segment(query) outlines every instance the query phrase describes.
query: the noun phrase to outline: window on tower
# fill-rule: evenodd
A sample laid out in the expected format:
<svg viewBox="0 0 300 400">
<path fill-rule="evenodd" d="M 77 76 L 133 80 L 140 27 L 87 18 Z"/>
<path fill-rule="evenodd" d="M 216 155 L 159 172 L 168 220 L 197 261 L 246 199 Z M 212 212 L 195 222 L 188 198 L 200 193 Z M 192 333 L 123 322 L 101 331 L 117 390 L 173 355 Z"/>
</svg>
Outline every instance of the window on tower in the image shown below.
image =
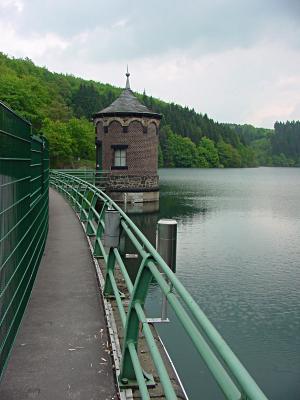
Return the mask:
<svg viewBox="0 0 300 400">
<path fill-rule="evenodd" d="M 112 169 L 127 169 L 127 145 L 112 145 L 112 147 L 114 151 L 114 155 Z"/>
<path fill-rule="evenodd" d="M 126 166 L 126 149 L 115 149 L 115 154 L 114 165 L 118 167 L 122 167 Z"/>
</svg>

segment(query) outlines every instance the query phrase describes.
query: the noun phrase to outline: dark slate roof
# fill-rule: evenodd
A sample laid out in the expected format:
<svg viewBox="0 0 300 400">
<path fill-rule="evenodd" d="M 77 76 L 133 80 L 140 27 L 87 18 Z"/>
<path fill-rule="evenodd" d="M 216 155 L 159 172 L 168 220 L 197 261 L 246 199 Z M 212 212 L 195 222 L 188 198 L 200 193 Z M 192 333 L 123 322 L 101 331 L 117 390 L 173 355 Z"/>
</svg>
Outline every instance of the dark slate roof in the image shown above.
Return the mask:
<svg viewBox="0 0 300 400">
<path fill-rule="evenodd" d="M 161 119 L 161 115 L 153 112 L 144 105 L 140 103 L 138 99 L 134 95 L 129 84 L 129 74 L 127 70 L 127 78 L 126 87 L 118 98 L 109 106 L 98 112 L 94 114 L 94 117 L 109 116 L 118 116 L 116 115 L 122 116 L 126 115 L 135 116 L 146 116 Z"/>
</svg>

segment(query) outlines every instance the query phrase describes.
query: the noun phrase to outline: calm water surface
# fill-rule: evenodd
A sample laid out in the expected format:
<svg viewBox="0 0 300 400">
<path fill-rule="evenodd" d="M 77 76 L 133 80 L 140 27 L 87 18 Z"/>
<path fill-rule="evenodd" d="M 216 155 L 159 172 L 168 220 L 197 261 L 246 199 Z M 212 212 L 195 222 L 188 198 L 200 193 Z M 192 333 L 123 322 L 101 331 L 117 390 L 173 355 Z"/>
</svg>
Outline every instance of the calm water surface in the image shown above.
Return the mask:
<svg viewBox="0 0 300 400">
<path fill-rule="evenodd" d="M 300 400 L 300 169 L 286 168 L 259 168 L 255 169 L 226 169 L 222 170 L 178 169 L 160 170 L 160 213 L 135 215 L 134 219 L 153 241 L 155 234 L 153 227 L 160 217 L 175 218 L 178 222 L 178 244 L 177 275 L 270 399 L 283 400 Z M 223 399 L 222 395 L 184 333 L 177 323 L 175 317 L 170 312 L 171 322 L 158 328 L 181 377 L 190 399 Z M 153 284 L 147 306 L 151 316 L 158 316 L 160 307 L 158 288 Z"/>
</svg>

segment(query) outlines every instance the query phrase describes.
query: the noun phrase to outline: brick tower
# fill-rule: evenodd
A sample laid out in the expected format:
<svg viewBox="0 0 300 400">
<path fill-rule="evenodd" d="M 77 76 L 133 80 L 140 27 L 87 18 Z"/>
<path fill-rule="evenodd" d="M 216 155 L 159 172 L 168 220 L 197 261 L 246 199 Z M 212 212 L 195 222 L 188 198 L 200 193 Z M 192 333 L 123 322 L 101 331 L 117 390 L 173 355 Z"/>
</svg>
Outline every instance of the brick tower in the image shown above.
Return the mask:
<svg viewBox="0 0 300 400">
<path fill-rule="evenodd" d="M 127 68 L 126 78 L 126 86 L 120 96 L 109 106 L 93 115 L 94 122 L 96 127 L 96 137 L 97 169 L 111 171 L 110 175 L 108 187 L 111 197 L 117 201 L 134 202 L 146 202 L 159 200 L 159 179 L 157 173 L 158 149 L 158 134 L 161 115 L 150 111 L 146 106 L 142 105 L 134 95 L 130 87 L 129 78 L 130 75 Z"/>
</svg>

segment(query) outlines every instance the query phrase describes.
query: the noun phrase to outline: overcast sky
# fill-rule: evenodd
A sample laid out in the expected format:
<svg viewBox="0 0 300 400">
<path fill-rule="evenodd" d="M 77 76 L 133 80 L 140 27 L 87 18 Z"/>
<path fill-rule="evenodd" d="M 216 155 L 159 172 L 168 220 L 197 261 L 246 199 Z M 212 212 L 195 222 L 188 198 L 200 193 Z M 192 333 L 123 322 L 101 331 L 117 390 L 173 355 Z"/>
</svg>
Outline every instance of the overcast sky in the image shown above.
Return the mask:
<svg viewBox="0 0 300 400">
<path fill-rule="evenodd" d="M 53 71 L 69 73 L 86 78 L 121 86 L 125 84 L 125 71 L 127 62 L 131 73 L 131 85 L 133 89 L 169 101 L 192 107 L 196 110 L 222 122 L 252 123 L 256 126 L 272 127 L 275 120 L 300 119 L 300 0 L 100 0 L 0 0 L 0 51 L 14 57 L 29 57 L 36 63 Z"/>
</svg>

